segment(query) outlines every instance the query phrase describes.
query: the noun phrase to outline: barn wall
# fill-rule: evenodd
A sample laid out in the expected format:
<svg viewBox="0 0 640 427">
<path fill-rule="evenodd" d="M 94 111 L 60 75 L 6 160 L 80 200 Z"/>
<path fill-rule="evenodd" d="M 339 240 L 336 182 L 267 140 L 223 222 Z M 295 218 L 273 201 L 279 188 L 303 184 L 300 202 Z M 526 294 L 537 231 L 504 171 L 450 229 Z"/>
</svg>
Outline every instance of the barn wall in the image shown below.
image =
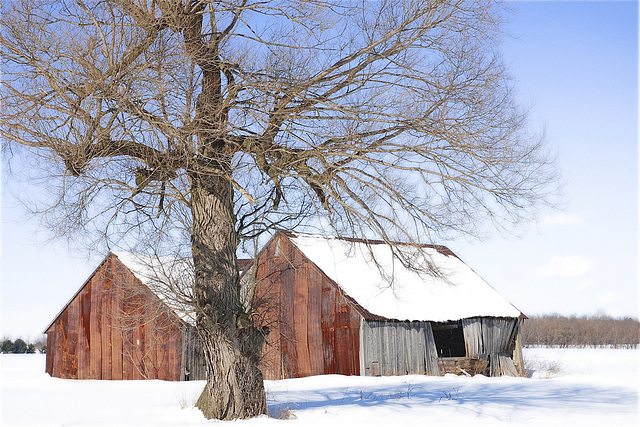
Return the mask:
<svg viewBox="0 0 640 427">
<path fill-rule="evenodd" d="M 56 319 L 48 330 L 47 372 L 54 377 L 81 379 L 125 380 L 130 379 L 153 379 L 180 380 L 181 348 L 180 322 L 165 312 L 158 312 L 159 301 L 112 253 L 98 268 L 89 280 Z"/>
<path fill-rule="evenodd" d="M 397 375 L 416 374 L 439 375 L 437 353 L 430 322 L 370 321 L 363 321 L 361 329 L 361 358 L 362 374 L 374 376 L 381 375 Z"/>
<path fill-rule="evenodd" d="M 359 355 L 359 329 L 360 315 L 330 280 L 293 245 L 285 236 L 278 234 L 261 252 L 257 265 L 254 307 L 258 315 L 258 323 L 269 328 L 270 332 L 263 353 L 261 368 L 265 379 L 293 378 L 323 374 L 359 375 L 360 371 Z"/>
<path fill-rule="evenodd" d="M 262 354 L 260 368 L 265 379 L 278 379 L 283 378 L 283 364 L 285 360 L 282 356 L 282 342 L 281 335 L 287 334 L 286 325 L 280 325 L 281 295 L 281 270 L 279 261 L 275 258 L 275 245 L 268 245 L 263 249 L 256 267 L 252 268 L 243 278 L 245 289 L 251 289 L 255 280 L 254 292 L 246 291 L 247 294 L 253 294 L 253 298 L 247 297 L 246 305 L 254 306 L 255 316 L 254 322 L 269 330 Z"/>
</svg>

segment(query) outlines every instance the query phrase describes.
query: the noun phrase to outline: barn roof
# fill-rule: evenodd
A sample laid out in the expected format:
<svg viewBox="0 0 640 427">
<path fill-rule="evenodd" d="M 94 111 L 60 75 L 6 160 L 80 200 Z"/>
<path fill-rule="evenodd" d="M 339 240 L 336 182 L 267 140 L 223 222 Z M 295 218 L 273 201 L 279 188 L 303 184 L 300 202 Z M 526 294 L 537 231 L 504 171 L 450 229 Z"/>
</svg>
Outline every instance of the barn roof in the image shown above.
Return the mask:
<svg viewBox="0 0 640 427">
<path fill-rule="evenodd" d="M 305 234 L 286 233 L 290 240 L 311 261 L 315 264 L 349 296 L 370 313 L 390 319 L 404 320 L 445 321 L 474 317 L 519 317 L 523 314 L 445 246 L 415 246 L 397 243 L 393 248 L 383 242 L 354 239 L 343 239 Z M 409 268 L 392 255 L 393 250 L 400 251 L 419 265 L 425 266 L 429 263 L 436 267 L 436 274 Z"/>
</svg>

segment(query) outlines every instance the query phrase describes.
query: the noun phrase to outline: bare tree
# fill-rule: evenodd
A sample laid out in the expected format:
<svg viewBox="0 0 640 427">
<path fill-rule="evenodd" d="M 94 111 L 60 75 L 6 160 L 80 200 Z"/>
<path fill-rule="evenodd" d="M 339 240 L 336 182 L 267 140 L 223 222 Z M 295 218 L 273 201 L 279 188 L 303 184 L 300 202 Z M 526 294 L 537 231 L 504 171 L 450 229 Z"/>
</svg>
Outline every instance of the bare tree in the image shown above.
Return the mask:
<svg viewBox="0 0 640 427">
<path fill-rule="evenodd" d="M 187 237 L 195 271 L 194 291 L 198 330 L 205 343 L 209 379 L 198 404 L 208 418 L 226 419 L 251 417 L 267 411 L 258 362 L 261 343 L 256 328 L 238 320 L 247 316 L 240 302 L 236 252 L 240 242 L 272 228 L 308 224 L 338 234 L 421 243 L 452 232 L 477 233 L 484 219 L 502 225 L 527 216 L 542 199 L 552 175 L 541 142 L 526 132 L 526 113 L 516 104 L 511 83 L 496 49 L 500 34 L 501 4 L 483 0 L 280 1 L 256 0 L 184 1 L 141 0 L 83 1 L 5 1 L 1 42 L 3 54 L 2 106 L 0 133 L 7 142 L 5 153 L 21 152 L 46 159 L 47 188 L 59 190 L 49 213 L 63 220 L 64 232 L 95 225 L 107 239 L 120 239 L 130 233 L 153 236 L 160 253 L 177 238 Z"/>
<path fill-rule="evenodd" d="M 629 317 L 615 318 L 600 313 L 593 316 L 564 316 L 557 314 L 553 314 L 531 317 L 523 323 L 522 332 L 522 340 L 525 345 L 536 346 L 571 347 L 594 346 L 608 346 L 616 348 L 623 347 L 637 347 L 640 343 L 640 323 L 637 319 Z"/>
</svg>

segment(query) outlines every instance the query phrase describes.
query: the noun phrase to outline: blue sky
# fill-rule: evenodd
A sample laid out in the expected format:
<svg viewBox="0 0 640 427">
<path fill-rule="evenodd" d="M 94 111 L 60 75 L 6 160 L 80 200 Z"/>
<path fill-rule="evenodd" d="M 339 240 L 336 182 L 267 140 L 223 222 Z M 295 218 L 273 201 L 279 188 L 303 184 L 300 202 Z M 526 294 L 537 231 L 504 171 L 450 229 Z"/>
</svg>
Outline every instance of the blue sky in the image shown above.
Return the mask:
<svg viewBox="0 0 640 427">
<path fill-rule="evenodd" d="M 546 128 L 549 146 L 557 155 L 564 185 L 562 210 L 545 212 L 538 223 L 528 224 L 518 231 L 519 237 L 495 235 L 483 242 L 451 242 L 450 246 L 488 281 L 526 313 L 595 314 L 598 310 L 612 315 L 638 315 L 638 2 L 574 2 L 518 2 L 507 28 L 510 34 L 503 47 L 504 56 L 518 82 L 521 101 L 533 107 L 532 126 Z"/>
<path fill-rule="evenodd" d="M 545 128 L 550 149 L 557 155 L 563 182 L 563 207 L 558 210 L 543 212 L 539 222 L 523 225 L 508 236 L 496 233 L 481 241 L 457 240 L 445 243 L 493 286 L 528 315 L 558 312 L 567 315 L 605 313 L 617 316 L 638 316 L 638 3 L 634 1 L 569 2 L 514 2 L 502 52 L 518 85 L 520 101 L 532 108 L 531 125 L 533 129 Z M 0 336 L 37 337 L 94 269 L 104 254 L 69 249 L 67 242 L 47 242 L 49 237 L 36 220 L 28 219 L 13 194 L 26 194 L 30 188 L 18 186 L 6 173 L 6 165 L 3 161 L 1 267 Z M 83 242 L 74 242 L 72 246 L 81 247 Z"/>
</svg>

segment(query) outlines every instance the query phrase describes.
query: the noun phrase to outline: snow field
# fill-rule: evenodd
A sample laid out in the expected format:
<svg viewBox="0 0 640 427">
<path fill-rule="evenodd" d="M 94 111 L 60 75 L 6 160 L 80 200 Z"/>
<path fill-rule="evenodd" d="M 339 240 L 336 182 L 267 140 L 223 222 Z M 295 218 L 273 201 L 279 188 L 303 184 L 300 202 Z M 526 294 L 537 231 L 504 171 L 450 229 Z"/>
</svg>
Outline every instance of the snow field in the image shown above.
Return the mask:
<svg viewBox="0 0 640 427">
<path fill-rule="evenodd" d="M 471 378 L 448 375 L 444 377 L 411 376 L 391 377 L 349 377 L 332 375 L 266 382 L 268 404 L 272 416 L 232 422 L 233 425 L 261 426 L 265 425 L 292 426 L 354 427 L 443 425 L 450 426 L 600 426 L 605 425 L 640 426 L 638 398 L 640 349 L 557 349 L 535 348 L 525 350 L 525 360 L 538 369 L 531 378 L 490 378 L 479 376 Z M 44 355 L 0 355 L 1 405 L 0 426 L 206 426 L 219 423 L 207 421 L 193 405 L 205 382 L 125 381 L 81 381 L 52 378 L 44 373 Z"/>
</svg>

